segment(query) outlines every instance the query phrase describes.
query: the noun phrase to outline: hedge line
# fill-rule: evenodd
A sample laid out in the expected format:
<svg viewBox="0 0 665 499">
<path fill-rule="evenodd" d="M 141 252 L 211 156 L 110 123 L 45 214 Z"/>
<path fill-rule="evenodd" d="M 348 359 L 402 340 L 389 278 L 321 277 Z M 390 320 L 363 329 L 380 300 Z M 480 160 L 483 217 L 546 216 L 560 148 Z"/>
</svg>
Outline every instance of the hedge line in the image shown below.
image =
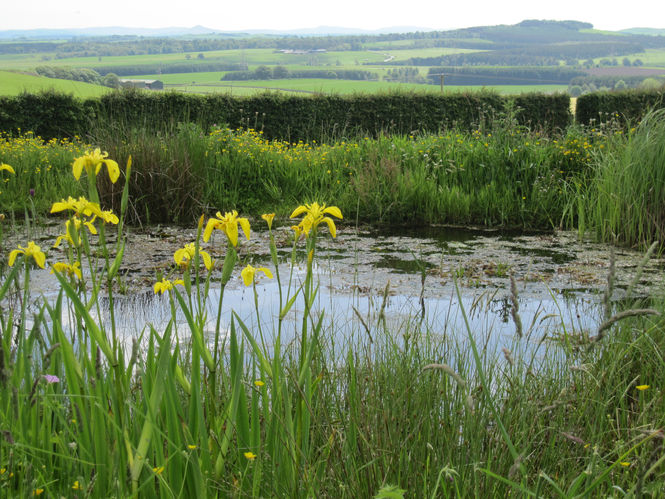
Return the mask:
<svg viewBox="0 0 665 499">
<path fill-rule="evenodd" d="M 596 92 L 583 95 L 577 99 L 576 110 L 576 121 L 581 124 L 603 123 L 612 120 L 617 120 L 624 123 L 635 124 L 651 109 L 665 107 L 665 90 L 632 90 L 609 92 Z"/>
<path fill-rule="evenodd" d="M 434 132 L 454 126 L 470 130 L 489 124 L 493 119 L 511 113 L 518 123 L 546 130 L 564 129 L 570 122 L 568 95 L 527 94 L 517 97 L 503 97 L 491 92 L 478 92 L 442 95 L 421 93 L 398 93 L 346 96 L 290 96 L 273 93 L 260 94 L 248 97 L 234 97 L 222 94 L 203 96 L 172 92 L 121 91 L 82 101 L 70 96 L 55 93 L 25 94 L 14 97 L 0 97 L 0 130 L 12 133 L 18 129 L 31 130 L 45 138 L 84 135 L 97 126 L 122 126 L 133 124 L 157 130 L 178 122 L 196 122 L 206 128 L 214 124 L 259 129 L 270 139 L 317 141 L 362 135 L 376 136 L 382 133 L 407 134 L 415 132 Z"/>
</svg>

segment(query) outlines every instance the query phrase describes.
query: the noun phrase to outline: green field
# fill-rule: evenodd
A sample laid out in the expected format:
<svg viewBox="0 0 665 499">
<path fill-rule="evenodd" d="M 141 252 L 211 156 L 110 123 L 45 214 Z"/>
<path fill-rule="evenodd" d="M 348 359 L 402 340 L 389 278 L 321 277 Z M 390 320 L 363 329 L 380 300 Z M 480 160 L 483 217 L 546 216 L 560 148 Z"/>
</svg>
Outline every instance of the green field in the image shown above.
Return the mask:
<svg viewBox="0 0 665 499">
<path fill-rule="evenodd" d="M 8 71 L 0 71 L 0 95 L 17 95 L 23 92 L 38 92 L 52 90 L 72 94 L 79 98 L 96 97 L 102 95 L 110 90 L 109 88 L 97 85 L 67 80 L 55 79 Z"/>
<path fill-rule="evenodd" d="M 257 80 L 230 82 L 196 83 L 166 84 L 164 88 L 192 93 L 231 93 L 235 95 L 244 95 L 265 91 L 321 93 L 325 94 L 334 93 L 348 94 L 355 93 L 371 93 L 385 91 L 399 91 L 440 92 L 440 87 L 435 85 L 399 83 L 380 81 L 359 81 L 324 79 L 286 79 L 282 80 Z M 474 86 L 451 86 L 444 87 L 445 92 L 459 92 L 479 90 L 484 88 L 495 90 L 502 94 L 517 94 L 529 92 L 566 92 L 567 85 L 505 85 L 492 87 Z M 197 74 L 189 74 L 193 80 Z"/>
</svg>

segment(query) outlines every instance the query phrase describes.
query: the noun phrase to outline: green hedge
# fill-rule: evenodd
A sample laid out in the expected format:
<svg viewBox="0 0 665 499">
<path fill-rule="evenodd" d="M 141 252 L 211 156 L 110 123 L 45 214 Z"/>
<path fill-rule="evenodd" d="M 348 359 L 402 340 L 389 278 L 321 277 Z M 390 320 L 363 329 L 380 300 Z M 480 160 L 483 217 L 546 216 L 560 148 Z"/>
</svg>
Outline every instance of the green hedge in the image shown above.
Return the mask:
<svg viewBox="0 0 665 499">
<path fill-rule="evenodd" d="M 565 128 L 570 122 L 568 95 L 527 94 L 517 97 L 503 97 L 491 92 L 474 92 L 439 95 L 431 93 L 391 93 L 372 95 L 339 96 L 335 95 L 301 96 L 267 93 L 244 97 L 234 97 L 224 94 L 204 96 L 172 92 L 153 92 L 126 90 L 83 101 L 70 96 L 52 93 L 30 94 L 0 98 L 0 130 L 13 133 L 18 129 L 33 131 L 44 138 L 83 135 L 97 127 L 137 125 L 149 129 L 168 129 L 178 122 L 195 122 L 207 129 L 213 124 L 262 130 L 266 138 L 294 141 L 330 140 L 342 137 L 375 136 L 382 134 L 405 134 L 437 131 L 455 126 L 464 129 L 476 129 L 511 113 L 519 123 L 534 128 L 552 130 Z"/>
<path fill-rule="evenodd" d="M 615 120 L 625 123 L 636 124 L 650 109 L 665 107 L 665 90 L 646 91 L 642 90 L 626 90 L 611 92 L 595 92 L 581 96 L 577 99 L 576 110 L 576 121 L 581 124 L 595 124 Z"/>
</svg>

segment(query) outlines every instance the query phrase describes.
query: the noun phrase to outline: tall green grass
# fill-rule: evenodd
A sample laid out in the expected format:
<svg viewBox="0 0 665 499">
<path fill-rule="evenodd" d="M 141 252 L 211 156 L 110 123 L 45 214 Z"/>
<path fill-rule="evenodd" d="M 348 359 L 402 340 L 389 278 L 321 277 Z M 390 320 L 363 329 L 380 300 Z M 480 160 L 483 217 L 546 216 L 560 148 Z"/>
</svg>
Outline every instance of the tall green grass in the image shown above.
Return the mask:
<svg viewBox="0 0 665 499">
<path fill-rule="evenodd" d="M 233 130 L 219 128 L 206 135 L 194 125 L 179 125 L 169 132 L 154 135 L 130 126 L 108 131 L 100 130 L 94 140 L 116 157 L 125 158 L 130 154 L 140 159 L 131 192 L 136 214 L 143 219 L 149 214 L 151 221 L 192 220 L 206 207 L 225 210 L 236 208 L 257 215 L 263 211 L 276 209 L 283 214 L 303 199 L 333 199 L 346 213 L 357 212 L 361 220 L 389 223 L 437 223 L 503 225 L 545 229 L 558 226 L 564 217 L 568 201 L 566 188 L 573 177 L 585 171 L 590 160 L 590 150 L 598 143 L 582 130 L 571 128 L 564 137 L 553 138 L 506 123 L 472 133 L 448 132 L 439 135 L 383 136 L 376 139 L 332 140 L 324 144 L 266 141 L 249 121 L 246 129 Z"/>
<path fill-rule="evenodd" d="M 599 239 L 606 241 L 618 241 L 646 248 L 655 240 L 665 242 L 665 112 L 658 110 L 648 114 L 637 127 L 626 133 L 619 131 L 613 134 L 607 148 L 596 156 L 588 188 L 583 194 L 581 207 L 590 226 Z"/>
</svg>

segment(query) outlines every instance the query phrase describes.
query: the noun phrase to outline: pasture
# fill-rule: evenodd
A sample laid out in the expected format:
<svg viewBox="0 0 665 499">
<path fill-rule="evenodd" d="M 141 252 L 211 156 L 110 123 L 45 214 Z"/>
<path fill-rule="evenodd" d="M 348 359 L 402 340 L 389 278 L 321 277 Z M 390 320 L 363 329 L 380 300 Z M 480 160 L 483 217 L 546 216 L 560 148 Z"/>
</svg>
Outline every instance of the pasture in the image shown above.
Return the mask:
<svg viewBox="0 0 665 499">
<path fill-rule="evenodd" d="M 56 79 L 33 75 L 10 71 L 4 71 L 0 70 L 0 95 L 17 95 L 24 92 L 34 93 L 48 91 L 52 90 L 58 92 L 72 94 L 78 98 L 97 97 L 111 90 L 109 88 L 82 82 Z"/>
</svg>

